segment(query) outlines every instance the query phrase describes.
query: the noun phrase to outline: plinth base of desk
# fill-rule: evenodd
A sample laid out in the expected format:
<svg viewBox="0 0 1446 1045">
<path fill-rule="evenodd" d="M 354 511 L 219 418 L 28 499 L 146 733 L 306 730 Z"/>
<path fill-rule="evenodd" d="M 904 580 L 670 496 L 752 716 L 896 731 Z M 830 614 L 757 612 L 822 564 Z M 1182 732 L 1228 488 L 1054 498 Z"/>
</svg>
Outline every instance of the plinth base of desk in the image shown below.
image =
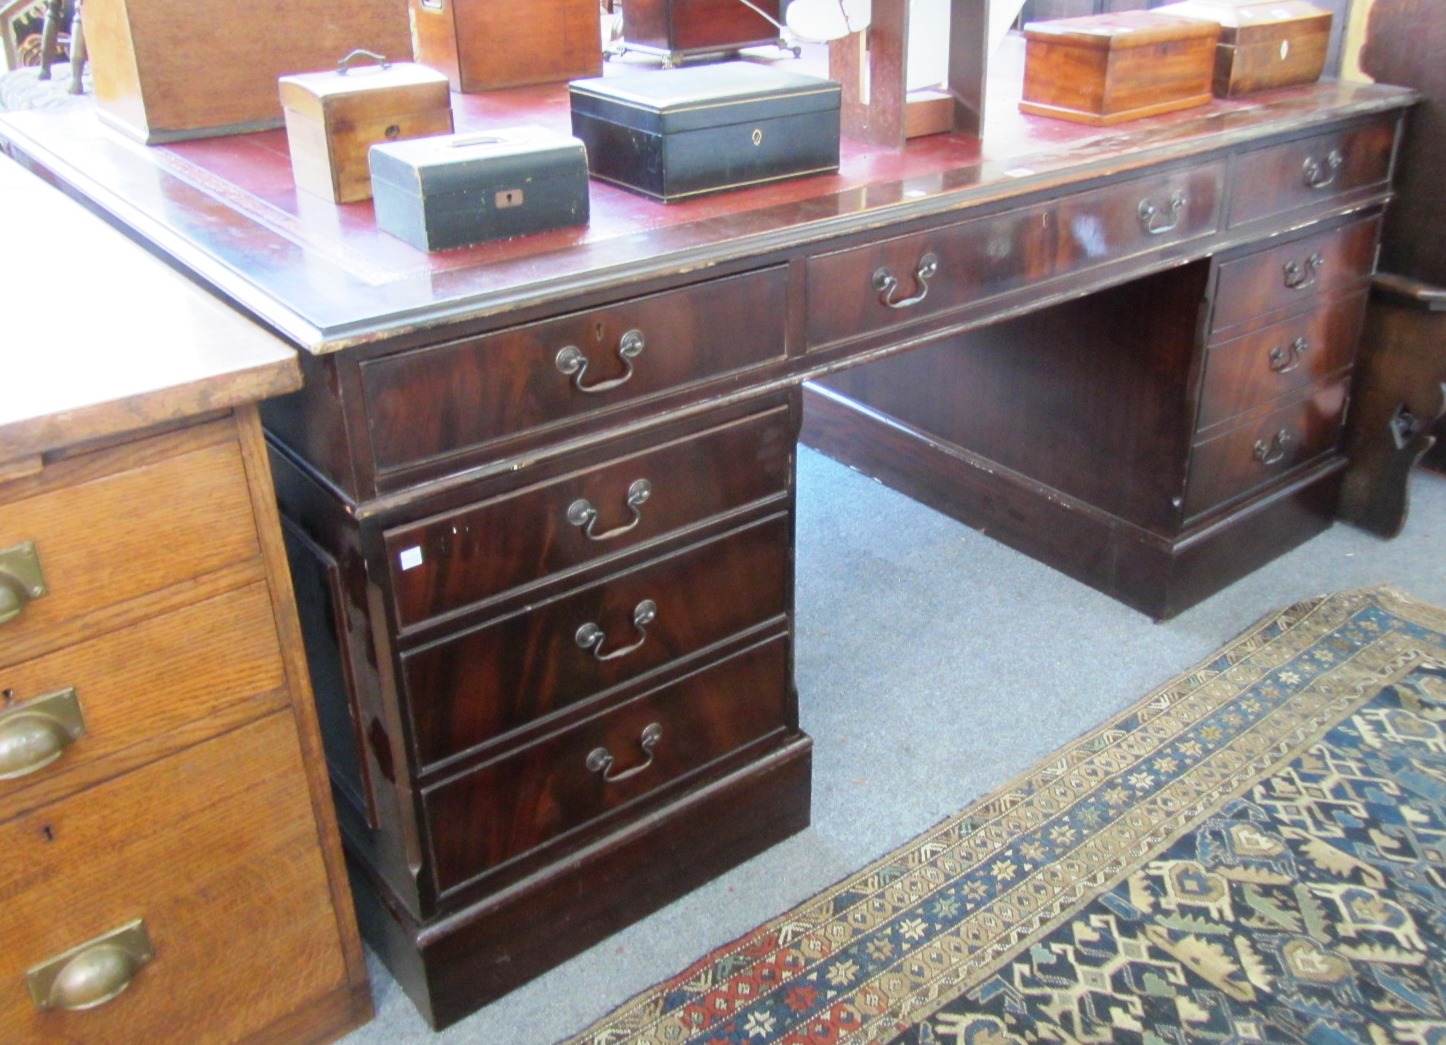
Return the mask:
<svg viewBox="0 0 1446 1045">
<path fill-rule="evenodd" d="M 430 922 L 420 923 L 399 908 L 350 850 L 347 854 L 362 934 L 434 1029 L 444 1028 L 809 825 L 812 740 L 801 732 L 766 756 L 513 886 Z"/>
<path fill-rule="evenodd" d="M 1158 620 L 1172 617 L 1330 527 L 1333 522 L 1345 459 L 1333 457 L 1227 515 L 1165 538 L 872 410 L 840 394 L 811 385 L 805 388 L 804 423 L 799 440 L 811 447 Z"/>
</svg>

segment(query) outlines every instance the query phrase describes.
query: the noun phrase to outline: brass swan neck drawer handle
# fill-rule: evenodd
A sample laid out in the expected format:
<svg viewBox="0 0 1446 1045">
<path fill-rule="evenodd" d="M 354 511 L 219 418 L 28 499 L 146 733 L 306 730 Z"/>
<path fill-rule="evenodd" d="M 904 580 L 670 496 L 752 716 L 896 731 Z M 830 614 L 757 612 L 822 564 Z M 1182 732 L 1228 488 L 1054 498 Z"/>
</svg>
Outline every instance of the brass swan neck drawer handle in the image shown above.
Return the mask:
<svg viewBox="0 0 1446 1045">
<path fill-rule="evenodd" d="M 48 590 L 34 541 L 28 541 L 0 551 L 0 625 L 20 616 L 29 602 L 46 594 Z"/>
<path fill-rule="evenodd" d="M 77 1011 L 95 1008 L 115 998 L 130 985 L 138 971 L 153 958 L 154 953 L 143 920 L 137 920 L 30 969 L 25 978 L 33 1002 L 40 1011 L 60 1010 Z"/>
<path fill-rule="evenodd" d="M 581 528 L 588 539 L 595 541 L 605 541 L 626 533 L 638 526 L 642 519 L 641 506 L 651 497 L 652 485 L 647 479 L 637 479 L 628 488 L 624 504 L 632 514 L 630 521 L 612 529 L 600 533 L 594 532 L 599 515 L 599 510 L 586 499 L 577 499 L 570 504 L 566 512 L 566 519 L 570 525 Z"/>
<path fill-rule="evenodd" d="M 657 615 L 657 604 L 649 598 L 637 603 L 632 616 L 633 625 L 639 636 L 637 640 L 631 644 L 608 653 L 602 653 L 606 640 L 606 634 L 598 624 L 591 621 L 580 626 L 575 634 L 575 641 L 579 648 L 590 652 L 597 661 L 610 661 L 626 656 L 642 647 L 647 641 L 646 627 L 655 620 Z"/>
<path fill-rule="evenodd" d="M 1286 374 L 1296 370 L 1309 348 L 1309 341 L 1303 337 L 1297 337 L 1287 346 L 1281 345 L 1273 346 L 1268 355 L 1268 364 L 1271 371 L 1277 374 Z"/>
<path fill-rule="evenodd" d="M 1293 441 L 1293 437 L 1288 429 L 1282 428 L 1273 436 L 1269 442 L 1263 439 L 1256 441 L 1253 448 L 1253 458 L 1264 466 L 1271 466 L 1284 460 Z"/>
<path fill-rule="evenodd" d="M 1329 187 L 1334 183 L 1337 175 L 1344 165 L 1344 157 L 1340 149 L 1331 149 L 1323 159 L 1308 156 L 1303 163 L 1303 181 L 1306 186 L 1317 190 Z"/>
<path fill-rule="evenodd" d="M 590 362 L 581 350 L 575 346 L 567 346 L 560 350 L 555 359 L 555 365 L 561 373 L 573 378 L 572 385 L 577 391 L 587 394 L 604 393 L 628 383 L 634 373 L 634 362 L 643 352 L 645 345 L 644 335 L 638 330 L 633 328 L 622 335 L 616 352 L 624 367 L 624 372 L 621 376 L 587 385 L 583 383 Z"/>
<path fill-rule="evenodd" d="M 877 268 L 872 276 L 872 288 L 877 291 L 880 303 L 891 309 L 904 309 L 921 303 L 926 297 L 930 289 L 928 281 L 938 273 L 939 261 L 936 254 L 929 252 L 921 256 L 915 268 L 914 277 L 918 290 L 913 296 L 894 301 L 893 295 L 899 286 L 899 280 L 885 267 Z"/>
<path fill-rule="evenodd" d="M 1188 202 L 1188 197 L 1183 191 L 1177 190 L 1171 194 L 1167 206 L 1163 211 L 1150 199 L 1142 200 L 1138 207 L 1138 217 L 1143 231 L 1150 235 L 1158 236 L 1171 232 L 1179 226 L 1184 211 Z"/>
<path fill-rule="evenodd" d="M 598 747 L 590 752 L 586 760 L 586 766 L 589 771 L 601 774 L 604 781 L 608 783 L 618 783 L 634 777 L 649 768 L 654 760 L 654 749 L 662 737 L 662 728 L 660 723 L 652 723 L 645 727 L 638 740 L 639 747 L 646 756 L 645 760 L 629 769 L 616 773 L 611 772 L 616 760 L 606 747 Z"/>
<path fill-rule="evenodd" d="M 1286 263 L 1282 270 L 1284 285 L 1293 290 L 1309 288 L 1315 284 L 1320 270 L 1324 263 L 1324 257 L 1318 252 L 1312 252 L 1305 260 L 1303 264 L 1292 261 Z"/>
<path fill-rule="evenodd" d="M 85 735 L 86 727 L 75 690 L 66 688 L 0 711 L 0 780 L 16 779 L 37 772 L 59 759 L 71 745 Z"/>
</svg>

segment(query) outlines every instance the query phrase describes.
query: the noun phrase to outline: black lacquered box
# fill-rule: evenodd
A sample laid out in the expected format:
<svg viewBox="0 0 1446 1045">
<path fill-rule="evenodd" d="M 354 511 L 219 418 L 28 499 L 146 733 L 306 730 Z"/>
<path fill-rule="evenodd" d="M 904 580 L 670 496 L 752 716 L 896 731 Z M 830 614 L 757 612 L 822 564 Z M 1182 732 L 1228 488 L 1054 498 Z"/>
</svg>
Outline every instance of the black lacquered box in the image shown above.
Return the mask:
<svg viewBox="0 0 1446 1045">
<path fill-rule="evenodd" d="M 435 251 L 588 223 L 590 215 L 587 162 L 583 143 L 567 135 L 527 126 L 480 133 L 435 136 L 375 145 L 368 151 L 376 220 L 379 228 L 420 249 Z"/>
<path fill-rule="evenodd" d="M 791 72 L 756 62 L 733 61 L 673 69 L 651 70 L 574 81 L 569 85 L 573 134 L 586 143 L 591 176 L 667 202 L 804 175 L 834 172 L 839 168 L 840 86 L 836 81 Z"/>
</svg>

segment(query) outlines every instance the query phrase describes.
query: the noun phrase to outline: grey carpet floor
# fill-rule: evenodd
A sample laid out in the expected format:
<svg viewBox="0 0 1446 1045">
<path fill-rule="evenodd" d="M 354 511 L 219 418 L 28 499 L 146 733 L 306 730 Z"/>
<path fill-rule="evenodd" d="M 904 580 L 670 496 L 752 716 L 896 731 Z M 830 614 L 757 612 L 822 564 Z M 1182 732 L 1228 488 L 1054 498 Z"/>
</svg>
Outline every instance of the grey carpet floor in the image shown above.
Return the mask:
<svg viewBox="0 0 1446 1045">
<path fill-rule="evenodd" d="M 1411 512 L 1404 534 L 1388 542 L 1341 524 L 1169 622 L 1158 623 L 806 449 L 799 465 L 797 672 L 803 726 L 815 739 L 813 825 L 805 831 L 450 1028 L 433 1035 L 379 963 L 370 962 L 378 1018 L 342 1040 L 344 1045 L 547 1045 L 581 1029 L 613 1007 L 729 940 L 805 899 L 966 805 L 1200 660 L 1266 613 L 1307 597 L 1345 588 L 1391 584 L 1420 599 L 1446 607 L 1446 476 L 1418 470 L 1413 477 Z"/>
</svg>

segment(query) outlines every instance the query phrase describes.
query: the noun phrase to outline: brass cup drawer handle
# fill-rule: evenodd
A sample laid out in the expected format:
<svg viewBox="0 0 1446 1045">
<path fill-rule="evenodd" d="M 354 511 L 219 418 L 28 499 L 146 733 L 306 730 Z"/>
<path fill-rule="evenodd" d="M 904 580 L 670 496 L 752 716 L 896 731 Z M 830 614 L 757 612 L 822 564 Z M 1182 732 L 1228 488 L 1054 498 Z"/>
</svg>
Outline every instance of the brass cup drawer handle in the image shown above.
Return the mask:
<svg viewBox="0 0 1446 1045">
<path fill-rule="evenodd" d="M 587 385 L 583 383 L 590 362 L 581 350 L 575 346 L 567 346 L 560 350 L 555 358 L 555 365 L 562 374 L 573 378 L 572 385 L 577 391 L 587 394 L 605 393 L 628 382 L 634 374 L 634 361 L 644 352 L 645 340 L 640 330 L 632 329 L 622 335 L 616 352 L 624 367 L 624 372 L 621 376 Z"/>
<path fill-rule="evenodd" d="M 75 690 L 68 688 L 38 697 L 0 712 L 0 780 L 20 778 L 39 771 L 59 759 L 67 749 L 85 734 L 86 728 Z"/>
<path fill-rule="evenodd" d="M 650 767 L 654 760 L 654 749 L 662 737 L 662 728 L 660 723 L 652 723 L 645 727 L 639 738 L 639 747 L 646 756 L 645 760 L 629 769 L 616 773 L 611 772 L 615 763 L 615 757 L 604 747 L 598 747 L 590 752 L 586 760 L 586 766 L 589 771 L 601 774 L 604 781 L 608 783 L 622 782 L 641 773 Z"/>
<path fill-rule="evenodd" d="M 626 533 L 638 526 L 642 519 L 641 506 L 651 497 L 652 485 L 647 479 L 637 479 L 628 488 L 624 504 L 632 514 L 630 521 L 612 529 L 599 533 L 594 531 L 600 512 L 587 499 L 577 499 L 567 507 L 566 518 L 570 525 L 581 528 L 588 540 L 605 541 Z"/>
<path fill-rule="evenodd" d="M 19 545 L 0 550 L 0 625 L 19 616 L 29 602 L 46 594 L 48 590 L 34 541 L 27 541 Z"/>
<path fill-rule="evenodd" d="M 913 296 L 894 301 L 893 295 L 899 286 L 899 280 L 885 267 L 877 268 L 872 276 L 871 283 L 874 290 L 878 292 L 879 303 L 891 309 L 904 309 L 921 303 L 926 297 L 930 289 L 928 281 L 938 273 L 939 261 L 936 254 L 929 252 L 921 256 L 915 268 L 914 277 L 918 290 Z"/>
<path fill-rule="evenodd" d="M 1271 466 L 1284 460 L 1293 441 L 1293 437 L 1288 429 L 1282 428 L 1268 441 L 1262 439 L 1255 442 L 1253 449 L 1253 458 L 1264 466 Z"/>
<path fill-rule="evenodd" d="M 1286 263 L 1282 270 L 1284 285 L 1288 288 L 1294 290 L 1309 288 L 1315 284 L 1320 270 L 1324 263 L 1324 257 L 1318 252 L 1312 252 L 1305 260 L 1303 264 L 1292 261 Z"/>
<path fill-rule="evenodd" d="M 1141 200 L 1137 211 L 1142 230 L 1149 235 L 1156 236 L 1165 234 L 1175 230 L 1179 225 L 1188 202 L 1188 197 L 1183 191 L 1177 190 L 1171 194 L 1166 208 L 1162 210 L 1150 199 Z"/>
<path fill-rule="evenodd" d="M 1312 156 L 1305 159 L 1302 170 L 1304 184 L 1309 188 L 1315 190 L 1325 189 L 1334 183 L 1338 173 L 1344 165 L 1344 157 L 1339 149 L 1331 149 L 1322 160 Z"/>
<path fill-rule="evenodd" d="M 136 973 L 155 956 L 143 920 L 137 920 L 47 961 L 27 971 L 25 980 L 33 1002 L 40 1011 L 64 1010 L 79 1011 L 97 1007 L 113 999 L 131 985 Z"/>
<path fill-rule="evenodd" d="M 1268 364 L 1271 371 L 1277 374 L 1287 374 L 1297 369 L 1310 346 L 1308 340 L 1303 337 L 1297 337 L 1287 346 L 1281 345 L 1273 346 L 1268 355 Z"/>
<path fill-rule="evenodd" d="M 657 604 L 649 598 L 637 603 L 632 616 L 633 625 L 639 636 L 634 643 L 605 654 L 602 651 L 607 639 L 604 630 L 595 622 L 588 622 L 579 627 L 575 634 L 575 641 L 578 647 L 591 653 L 597 661 L 609 661 L 623 657 L 642 647 L 647 641 L 646 627 L 655 620 L 657 615 Z"/>
</svg>

